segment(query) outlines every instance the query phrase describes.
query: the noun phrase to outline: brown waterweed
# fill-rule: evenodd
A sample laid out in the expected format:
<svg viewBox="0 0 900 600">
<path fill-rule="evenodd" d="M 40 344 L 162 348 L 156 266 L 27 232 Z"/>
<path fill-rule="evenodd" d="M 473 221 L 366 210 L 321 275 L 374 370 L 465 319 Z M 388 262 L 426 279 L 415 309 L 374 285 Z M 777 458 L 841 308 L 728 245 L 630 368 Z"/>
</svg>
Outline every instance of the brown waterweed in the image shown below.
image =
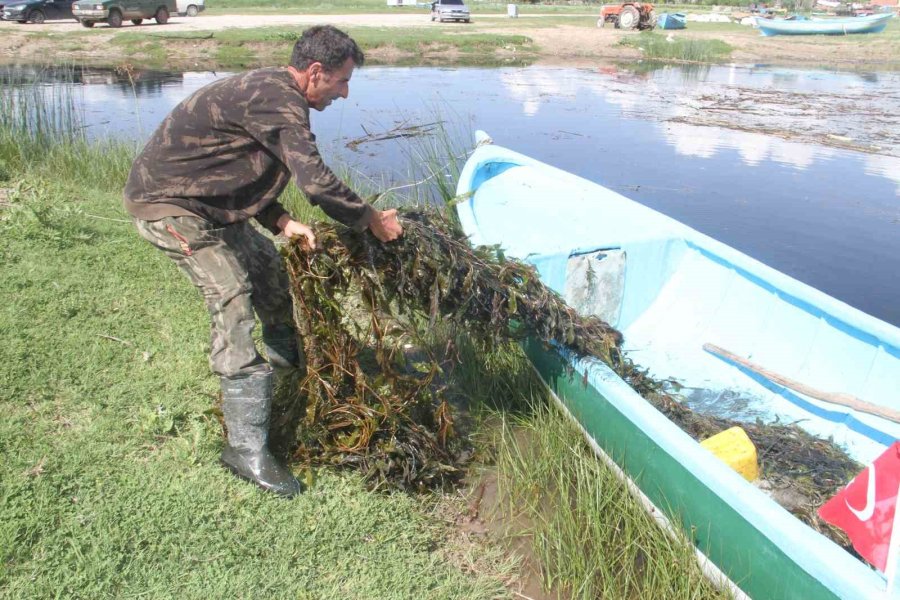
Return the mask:
<svg viewBox="0 0 900 600">
<path fill-rule="evenodd" d="M 453 369 L 453 348 L 447 347 L 440 358 L 416 341 L 439 321 L 451 321 L 485 345 L 500 344 L 527 336 L 564 348 L 577 357 L 593 357 L 607 364 L 639 393 L 695 439 L 707 437 L 738 423 L 693 412 L 668 393 L 667 382 L 656 380 L 630 360 L 621 350 L 622 334 L 598 318 L 581 316 L 541 282 L 533 266 L 505 257 L 500 247 L 473 247 L 448 219 L 434 211 L 402 213 L 404 236 L 388 245 L 335 224 L 317 224 L 317 248 L 311 251 L 304 240 L 290 242 L 286 249 L 297 323 L 306 359 L 306 374 L 290 390 L 296 406 L 303 408 L 294 457 L 304 463 L 357 467 L 370 482 L 412 489 L 439 486 L 457 480 L 470 453 L 465 439 L 454 431 L 453 411 L 447 400 L 446 369 Z M 839 539 L 816 515 L 814 510 L 862 468 L 833 444 L 810 436 L 794 425 L 742 424 L 759 450 L 763 476 L 776 486 L 796 488 L 807 503 L 790 509 L 807 523 Z"/>
</svg>

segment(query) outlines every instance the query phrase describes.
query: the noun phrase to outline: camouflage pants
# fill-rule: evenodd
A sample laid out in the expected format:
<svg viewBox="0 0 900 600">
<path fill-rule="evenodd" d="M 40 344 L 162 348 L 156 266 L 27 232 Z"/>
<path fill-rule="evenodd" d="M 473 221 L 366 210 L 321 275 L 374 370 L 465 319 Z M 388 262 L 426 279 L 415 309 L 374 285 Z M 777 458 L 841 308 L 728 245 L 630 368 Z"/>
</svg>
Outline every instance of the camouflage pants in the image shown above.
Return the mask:
<svg viewBox="0 0 900 600">
<path fill-rule="evenodd" d="M 260 356 L 253 339 L 255 323 L 254 309 L 263 324 L 264 331 L 280 331 L 284 335 L 294 335 L 292 324 L 292 303 L 289 291 L 289 283 L 282 259 L 272 242 L 246 222 L 223 226 L 195 217 L 179 216 L 153 221 L 134 220 L 140 235 L 169 256 L 202 294 L 211 318 L 211 340 L 210 367 L 217 375 L 230 378 L 271 372 L 271 366 Z"/>
</svg>

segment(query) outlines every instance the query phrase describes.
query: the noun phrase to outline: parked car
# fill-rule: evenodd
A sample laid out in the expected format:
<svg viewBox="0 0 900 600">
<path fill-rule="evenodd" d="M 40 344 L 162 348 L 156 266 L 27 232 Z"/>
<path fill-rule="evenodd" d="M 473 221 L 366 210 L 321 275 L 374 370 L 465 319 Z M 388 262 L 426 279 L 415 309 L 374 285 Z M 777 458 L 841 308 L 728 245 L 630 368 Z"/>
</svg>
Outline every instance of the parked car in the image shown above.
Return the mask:
<svg viewBox="0 0 900 600">
<path fill-rule="evenodd" d="M 205 0 L 176 0 L 177 6 L 177 15 L 182 16 L 195 17 L 201 12 L 205 10 Z"/>
<path fill-rule="evenodd" d="M 468 23 L 470 22 L 470 15 L 469 8 L 464 4 L 463 0 L 437 0 L 431 4 L 431 22 L 436 21 L 443 22 L 447 20 L 462 21 Z"/>
<path fill-rule="evenodd" d="M 167 23 L 171 14 L 177 13 L 176 0 L 79 0 L 72 5 L 73 16 L 85 27 L 92 28 L 97 22 L 106 22 L 110 27 L 119 28 L 127 18 L 135 25 L 140 25 L 144 19 L 154 18 L 159 25 Z"/>
<path fill-rule="evenodd" d="M 15 21 L 22 23 L 29 22 L 39 24 L 47 20 L 73 19 L 72 0 L 25 0 L 11 2 L 2 6 L 2 20 Z"/>
</svg>

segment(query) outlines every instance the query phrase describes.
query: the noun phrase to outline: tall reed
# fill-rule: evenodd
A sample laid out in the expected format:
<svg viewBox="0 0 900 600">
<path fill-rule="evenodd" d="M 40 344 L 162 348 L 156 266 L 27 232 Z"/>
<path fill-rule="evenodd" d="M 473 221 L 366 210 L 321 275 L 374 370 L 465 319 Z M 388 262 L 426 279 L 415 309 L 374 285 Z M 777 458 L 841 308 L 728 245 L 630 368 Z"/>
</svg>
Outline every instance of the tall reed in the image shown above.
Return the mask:
<svg viewBox="0 0 900 600">
<path fill-rule="evenodd" d="M 613 471 L 597 459 L 568 418 L 554 405 L 542 398 L 535 402 L 528 417 L 505 419 L 496 436 L 499 508 L 510 525 L 508 534 L 514 537 L 526 536 L 537 560 L 545 587 L 563 592 L 563 597 L 588 600 L 598 598 L 728 598 L 728 593 L 717 589 L 700 572 L 689 540 L 669 538 L 635 499 Z"/>
<path fill-rule="evenodd" d="M 661 34 L 649 32 L 643 32 L 638 35 L 623 36 L 619 44 L 636 48 L 640 50 L 644 58 L 665 61 L 703 62 L 713 62 L 727 58 L 731 53 L 733 48 L 725 42 L 715 39 L 696 39 L 680 37 L 671 34 L 667 36 Z"/>
<path fill-rule="evenodd" d="M 440 104 L 431 107 L 424 117 L 419 113 L 391 115 L 402 123 L 414 123 L 402 134 L 391 140 L 392 150 L 398 154 L 397 167 L 388 173 L 369 173 L 341 159 L 340 149 L 333 149 L 325 154 L 337 155 L 327 161 L 334 172 L 361 196 L 382 210 L 393 207 L 402 207 L 418 209 L 447 207 L 455 195 L 455 186 L 461 167 L 471 150 L 471 131 L 460 125 L 466 121 L 448 105 Z M 322 211 L 309 205 L 302 193 L 294 186 L 288 186 L 279 201 L 301 221 L 327 218 Z M 379 142 L 377 135 L 353 141 L 359 144 Z M 392 125 L 381 126 L 377 122 L 373 128 L 390 132 Z M 447 215 L 454 216 L 454 211 L 448 210 Z"/>
<path fill-rule="evenodd" d="M 121 188 L 136 151 L 134 144 L 113 140 L 91 141 L 86 138 L 82 106 L 78 101 L 77 68 L 70 66 L 56 66 L 31 69 L 10 69 L 0 73 L 0 178 L 8 179 L 14 171 L 31 176 L 45 174 L 67 181 L 73 181 L 89 185 L 93 188 L 110 189 Z"/>
</svg>

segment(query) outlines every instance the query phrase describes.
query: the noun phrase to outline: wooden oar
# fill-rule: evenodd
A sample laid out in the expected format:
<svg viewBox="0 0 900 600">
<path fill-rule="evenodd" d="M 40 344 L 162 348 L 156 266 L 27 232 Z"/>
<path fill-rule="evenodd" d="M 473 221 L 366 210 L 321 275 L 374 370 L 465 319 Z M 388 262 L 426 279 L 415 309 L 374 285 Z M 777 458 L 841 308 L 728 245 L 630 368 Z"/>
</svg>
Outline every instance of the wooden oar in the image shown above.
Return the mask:
<svg viewBox="0 0 900 600">
<path fill-rule="evenodd" d="M 769 370 L 755 363 L 713 344 L 707 343 L 702 346 L 704 350 L 743 366 L 773 382 L 810 397 L 826 402 L 847 407 L 862 412 L 878 416 L 896 423 L 900 423 L 900 411 L 895 410 L 870 403 L 850 394 L 844 393 L 827 392 L 813 388 L 805 384 Z"/>
</svg>

